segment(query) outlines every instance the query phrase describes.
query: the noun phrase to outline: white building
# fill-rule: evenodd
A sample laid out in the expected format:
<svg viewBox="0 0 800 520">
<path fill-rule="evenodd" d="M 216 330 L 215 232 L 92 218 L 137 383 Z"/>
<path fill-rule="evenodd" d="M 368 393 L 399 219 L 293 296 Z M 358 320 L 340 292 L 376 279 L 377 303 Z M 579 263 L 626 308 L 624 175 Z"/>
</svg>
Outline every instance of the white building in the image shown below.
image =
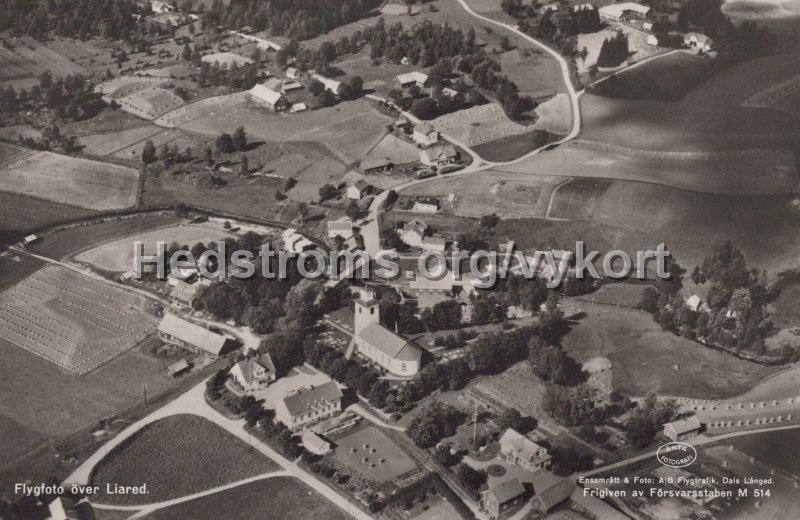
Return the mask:
<svg viewBox="0 0 800 520">
<path fill-rule="evenodd" d="M 231 379 L 246 393 L 250 393 L 267 387 L 272 382 L 276 381 L 276 370 L 269 354 L 268 353 L 259 357 L 246 359 L 235 364 L 229 372 Z"/>
<path fill-rule="evenodd" d="M 428 237 L 424 237 L 422 247 L 426 251 L 435 251 L 443 253 L 446 249 L 446 239 L 442 237 L 436 236 L 432 236 Z"/>
<path fill-rule="evenodd" d="M 646 41 L 647 44 L 653 46 L 658 46 L 658 40 L 656 36 L 651 34 L 647 36 Z"/>
<path fill-rule="evenodd" d="M 332 447 L 330 443 L 314 432 L 308 429 L 304 429 L 301 435 L 301 440 L 304 447 L 310 452 L 319 456 L 323 456 L 331 452 Z"/>
<path fill-rule="evenodd" d="M 632 2 L 623 2 L 625 3 L 613 4 L 600 7 L 598 11 L 601 19 L 613 21 L 621 21 L 634 18 L 646 18 L 650 11 L 650 7 L 640 4 Z"/>
<path fill-rule="evenodd" d="M 299 80 L 302 75 L 302 74 L 297 68 L 293 67 L 288 67 L 285 73 L 287 78 L 289 78 L 293 80 Z"/>
<path fill-rule="evenodd" d="M 499 440 L 501 456 L 511 463 L 528 471 L 534 472 L 548 468 L 552 457 L 545 448 L 524 436 L 513 429 L 509 428 L 504 433 Z"/>
<path fill-rule="evenodd" d="M 423 242 L 428 226 L 421 219 L 413 219 L 413 220 L 404 225 L 402 232 L 400 233 L 400 237 L 403 242 L 413 247 L 423 247 Z"/>
<path fill-rule="evenodd" d="M 151 7 L 152 11 L 156 14 L 169 13 L 176 11 L 175 7 L 167 3 L 162 1 L 155 0 L 151 2 Z"/>
<path fill-rule="evenodd" d="M 353 200 L 359 200 L 365 196 L 368 193 L 370 186 L 364 179 L 359 179 L 346 187 L 346 198 Z"/>
<path fill-rule="evenodd" d="M 328 238 L 335 238 L 336 236 L 340 236 L 345 239 L 347 239 L 353 236 L 353 223 L 350 218 L 345 216 L 337 220 L 329 221 L 327 222 Z"/>
<path fill-rule="evenodd" d="M 458 153 L 452 144 L 446 143 L 448 144 L 435 144 L 429 148 L 420 151 L 420 162 L 427 166 L 441 166 L 452 163 L 458 159 Z"/>
<path fill-rule="evenodd" d="M 228 342 L 227 337 L 185 320 L 171 313 L 165 313 L 157 328 L 159 336 L 163 341 L 186 349 L 197 354 L 203 351 L 215 358 L 222 354 Z"/>
<path fill-rule="evenodd" d="M 672 441 L 680 441 L 697 436 L 700 432 L 701 426 L 697 416 L 693 415 L 688 418 L 674 421 L 664 424 L 664 435 Z"/>
<path fill-rule="evenodd" d="M 330 90 L 334 94 L 338 94 L 338 92 L 341 82 L 322 76 L 318 74 L 314 73 L 311 77 L 321 82 L 325 87 L 325 89 Z"/>
<path fill-rule="evenodd" d="M 408 88 L 416 84 L 418 87 L 423 88 L 428 80 L 428 75 L 418 71 L 414 71 L 407 73 L 401 74 L 395 77 L 395 82 L 398 87 L 403 88 Z"/>
<path fill-rule="evenodd" d="M 275 418 L 293 431 L 297 431 L 306 426 L 328 418 L 341 412 L 341 400 L 343 395 L 335 381 L 330 381 L 319 386 L 301 390 L 280 400 L 276 405 Z"/>
<path fill-rule="evenodd" d="M 711 51 L 712 41 L 709 37 L 703 34 L 694 32 L 690 32 L 683 35 L 684 44 L 699 52 L 707 52 Z"/>
<path fill-rule="evenodd" d="M 262 84 L 257 84 L 249 91 L 251 98 L 254 102 L 271 110 L 276 112 L 280 112 L 288 109 L 290 105 L 280 92 L 273 90 Z"/>
<path fill-rule="evenodd" d="M 438 142 L 439 138 L 439 132 L 434 129 L 431 125 L 424 123 L 415 125 L 412 136 L 413 141 L 421 146 L 430 146 Z"/>
<path fill-rule="evenodd" d="M 389 330 L 380 323 L 380 315 L 379 304 L 371 289 L 362 289 L 359 296 L 355 301 L 355 315 L 354 338 L 356 351 L 393 375 L 411 377 L 419 372 L 421 363 L 422 351 L 418 346 L 410 342 L 403 337 Z"/>
</svg>

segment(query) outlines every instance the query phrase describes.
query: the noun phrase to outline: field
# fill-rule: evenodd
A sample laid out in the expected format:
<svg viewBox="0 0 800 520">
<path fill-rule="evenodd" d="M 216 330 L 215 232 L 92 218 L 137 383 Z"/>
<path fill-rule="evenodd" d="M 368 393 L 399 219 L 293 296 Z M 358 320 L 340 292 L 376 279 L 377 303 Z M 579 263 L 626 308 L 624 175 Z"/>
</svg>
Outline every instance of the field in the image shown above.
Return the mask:
<svg viewBox="0 0 800 520">
<path fill-rule="evenodd" d="M 85 209 L 8 192 L 0 192 L 0 241 L 15 241 L 21 239 L 27 231 L 62 222 L 93 216 L 95 212 Z"/>
<path fill-rule="evenodd" d="M 557 78 L 561 78 L 561 70 L 557 62 L 538 48 L 531 46 L 527 46 L 508 51 L 502 54 L 500 61 L 502 72 L 519 87 L 519 94 L 531 96 L 535 99 L 545 94 L 552 94 L 563 89 L 557 87 Z"/>
<path fill-rule="evenodd" d="M 622 99 L 637 100 L 679 101 L 704 81 L 710 78 L 716 72 L 713 62 L 688 52 L 674 52 L 617 74 L 599 83 L 592 89 L 592 93 L 596 95 Z"/>
<path fill-rule="evenodd" d="M 637 307 L 641 300 L 642 291 L 650 285 L 630 283 L 632 284 L 622 283 L 608 283 L 603 285 L 600 289 L 588 295 L 581 297 L 581 299 L 589 299 L 594 302 L 629 307 Z"/>
<path fill-rule="evenodd" d="M 44 236 L 42 241 L 30 247 L 33 252 L 58 260 L 78 251 L 88 248 L 93 245 L 121 237 L 138 233 L 161 226 L 176 224 L 181 221 L 173 214 L 148 214 L 118 219 L 114 219 L 93 224 L 88 227 L 84 226 L 78 226 L 69 228 Z"/>
<path fill-rule="evenodd" d="M 131 347 L 154 328 L 155 320 L 144 312 L 145 300 L 112 286 L 87 277 L 61 266 L 48 265 L 0 294 L 0 337 L 59 366 L 80 374 L 90 371 Z"/>
<path fill-rule="evenodd" d="M 533 176 L 516 173 L 495 173 L 479 172 L 464 175 L 454 179 L 445 178 L 409 188 L 402 191 L 403 195 L 422 195 L 446 197 L 452 192 L 456 197 L 452 209 L 453 214 L 466 217 L 479 217 L 496 212 L 500 216 L 506 218 L 545 217 L 552 191 L 563 179 L 558 177 L 540 176 Z"/>
<path fill-rule="evenodd" d="M 267 518 L 301 518 L 309 520 L 345 520 L 348 516 L 329 502 L 312 491 L 304 484 L 295 479 L 287 477 L 275 477 L 247 484 L 225 491 L 159 510 L 143 518 L 150 520 L 182 520 L 190 518 L 194 520 L 216 520 L 220 518 L 236 518 L 242 520 L 261 520 Z"/>
<path fill-rule="evenodd" d="M 498 167 L 504 171 L 575 177 L 588 177 L 647 182 L 697 192 L 730 195 L 764 195 L 797 192 L 800 188 L 800 178 L 797 174 L 793 153 L 783 150 L 751 149 L 723 152 L 670 152 L 632 149 L 600 142 L 579 140 L 571 142 L 514 164 Z"/>
<path fill-rule="evenodd" d="M 570 301 L 568 305 L 586 315 L 572 325 L 570 331 L 563 339 L 563 345 L 567 353 L 581 363 L 595 356 L 609 357 L 613 365 L 613 384 L 616 389 L 633 396 L 644 396 L 652 391 L 659 394 L 712 399 L 739 395 L 776 371 L 776 367 L 767 367 L 744 361 L 664 331 L 649 315 L 644 312 L 575 301 Z"/>
<path fill-rule="evenodd" d="M 337 447 L 335 453 L 336 458 L 368 479 L 378 482 L 390 481 L 417 469 L 416 463 L 385 435 L 373 425 L 347 436 L 336 441 Z M 367 462 L 362 462 L 363 458 L 367 458 Z"/>
<path fill-rule="evenodd" d="M 7 161 L 0 172 L 0 190 L 34 196 L 58 202 L 95 210 L 109 210 L 126 208 L 135 204 L 138 178 L 138 171 L 120 166 L 45 152 L 38 152 Z"/>
<path fill-rule="evenodd" d="M 40 131 L 24 125 L 14 125 L 12 126 L 4 127 L 0 128 L 0 139 L 13 143 L 17 143 L 20 137 L 38 139 L 42 136 Z"/>
<path fill-rule="evenodd" d="M 387 134 L 364 158 L 388 158 L 394 164 L 401 164 L 419 161 L 419 149 L 414 145 L 391 134 Z"/>
<path fill-rule="evenodd" d="M 432 121 L 433 126 L 438 130 L 469 146 L 475 145 L 519 134 L 525 131 L 527 127 L 511 121 L 506 115 L 502 108 L 493 103 L 488 103 L 441 116 Z"/>
<path fill-rule="evenodd" d="M 190 247 L 199 242 L 206 244 L 212 241 L 221 240 L 233 235 L 220 227 L 209 224 L 190 224 L 178 226 L 162 228 L 118 239 L 77 254 L 74 258 L 76 261 L 88 264 L 105 271 L 112 272 L 124 272 L 132 269 L 134 253 L 134 242 L 138 241 L 143 242 L 144 255 L 153 255 L 156 251 L 156 244 L 160 241 L 165 243 L 167 247 L 173 243 Z"/>
<path fill-rule="evenodd" d="M 83 67 L 75 63 L 48 47 L 35 42 L 29 38 L 25 38 L 15 43 L 12 50 L 4 46 L 0 47 L 0 83 L 4 86 L 9 84 L 17 88 L 27 88 L 38 83 L 38 76 L 45 71 L 51 72 L 55 77 L 73 74 L 84 74 L 88 71 Z"/>
<path fill-rule="evenodd" d="M 106 483 L 125 485 L 140 485 L 147 482 L 149 495 L 109 495 L 101 494 L 96 498 L 97 502 L 120 505 L 131 505 L 169 500 L 279 469 L 277 464 L 254 451 L 241 441 L 204 418 L 190 415 L 178 415 L 164 418 L 148 425 L 117 447 L 98 464 L 92 475 L 92 483 L 99 485 L 104 489 Z"/>
<path fill-rule="evenodd" d="M 587 178 L 578 178 L 565 181 L 555 190 L 552 197 L 553 203 L 549 209 L 548 217 L 556 219 L 565 218 L 576 220 L 591 218 L 594 214 L 598 200 L 603 195 L 605 190 L 611 185 L 610 181 Z"/>
<path fill-rule="evenodd" d="M 0 453 L 0 489 L 3 493 L 10 492 L 13 483 L 28 479 L 39 481 L 57 472 L 52 465 L 52 455 L 49 449 L 28 454 L 30 450 L 51 439 L 57 443 L 77 430 L 94 425 L 99 419 L 113 415 L 126 408 L 142 402 L 142 386 L 146 385 L 149 395 L 156 396 L 175 383 L 166 373 L 164 363 L 148 354 L 139 347 L 129 350 L 101 367 L 80 377 L 0 339 L 0 378 L 3 382 L 2 398 L 0 402 L 0 429 L 4 446 Z M 70 471 L 70 466 L 59 464 L 60 469 Z"/>
<path fill-rule="evenodd" d="M 292 114 L 277 114 L 251 104 L 246 93 L 210 98 L 187 105 L 169 113 L 156 121 L 160 126 L 177 127 L 204 135 L 216 137 L 221 132 L 232 132 L 239 126 L 244 126 L 251 139 L 262 139 L 268 141 L 316 141 L 326 146 L 344 163 L 351 164 L 361 159 L 365 153 L 377 144 L 386 132 L 386 127 L 392 119 L 376 111 L 368 100 L 362 99 L 341 103 L 332 107 Z"/>
</svg>

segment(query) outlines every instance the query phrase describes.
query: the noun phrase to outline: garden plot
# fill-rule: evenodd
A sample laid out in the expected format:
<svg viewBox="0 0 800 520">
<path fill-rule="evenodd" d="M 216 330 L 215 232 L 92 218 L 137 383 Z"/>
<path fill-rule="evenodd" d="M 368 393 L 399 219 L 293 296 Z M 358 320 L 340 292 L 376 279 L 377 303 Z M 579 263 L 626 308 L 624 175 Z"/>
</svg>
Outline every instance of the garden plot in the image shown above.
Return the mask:
<svg viewBox="0 0 800 520">
<path fill-rule="evenodd" d="M 211 241 L 221 240 L 234 235 L 220 227 L 210 224 L 192 224 L 188 225 L 167 227 L 118 239 L 80 253 L 75 256 L 75 260 L 109 272 L 123 272 L 131 270 L 133 265 L 134 241 L 142 241 L 145 255 L 152 255 L 156 253 L 157 242 L 162 241 L 169 245 L 173 243 L 183 246 L 191 247 L 198 242 L 207 243 Z"/>
<path fill-rule="evenodd" d="M 437 130 L 452 137 L 462 143 L 471 146 L 499 139 L 524 132 L 528 128 L 510 120 L 499 106 L 493 103 L 488 103 L 441 116 L 431 122 Z"/>
<path fill-rule="evenodd" d="M 383 482 L 399 478 L 418 469 L 415 462 L 398 447 L 394 442 L 375 427 L 360 430 L 337 441 L 336 458 L 368 479 L 379 482 Z"/>
<path fill-rule="evenodd" d="M 0 190 L 33 196 L 53 201 L 95 210 L 110 210 L 126 208 L 134 205 L 136 201 L 136 191 L 139 174 L 135 169 L 101 162 L 61 155 L 49 152 L 38 152 L 34 154 L 24 154 L 19 158 L 7 162 L 0 170 Z"/>
<path fill-rule="evenodd" d="M 0 294 L 0 338 L 73 372 L 85 373 L 105 363 L 134 345 L 155 328 L 155 319 L 144 311 L 145 300 L 113 286 L 85 276 L 62 266 L 48 265 Z"/>
</svg>

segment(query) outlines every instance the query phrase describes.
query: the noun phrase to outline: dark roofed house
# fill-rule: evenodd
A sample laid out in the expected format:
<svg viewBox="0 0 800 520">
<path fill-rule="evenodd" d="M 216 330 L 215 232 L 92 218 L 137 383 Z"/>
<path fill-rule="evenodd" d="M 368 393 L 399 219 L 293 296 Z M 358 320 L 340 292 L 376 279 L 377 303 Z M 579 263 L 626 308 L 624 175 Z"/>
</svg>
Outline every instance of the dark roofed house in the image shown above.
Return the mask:
<svg viewBox="0 0 800 520">
<path fill-rule="evenodd" d="M 391 161 L 387 158 L 370 158 L 362 161 L 360 166 L 364 174 L 377 173 L 385 171 L 391 169 L 392 165 Z"/>
<path fill-rule="evenodd" d="M 524 498 L 525 490 L 520 481 L 516 478 L 512 478 L 504 481 L 490 488 L 482 493 L 482 503 L 483 507 L 489 514 L 491 518 L 496 519 L 509 510 L 521 504 Z"/>
<path fill-rule="evenodd" d="M 699 435 L 701 427 L 701 425 L 696 415 L 687 418 L 670 422 L 664 425 L 664 435 L 672 441 L 679 441 Z"/>
<path fill-rule="evenodd" d="M 202 352 L 210 355 L 215 358 L 223 354 L 228 344 L 228 338 L 179 317 L 170 313 L 165 313 L 158 327 L 158 332 L 161 339 L 166 342 L 186 349 L 197 354 Z"/>
<path fill-rule="evenodd" d="M 546 513 L 550 511 L 560 504 L 569 499 L 576 487 L 575 483 L 570 478 L 566 478 L 561 480 L 557 483 L 534 496 L 531 503 L 534 508 L 542 513 Z"/>
<path fill-rule="evenodd" d="M 307 425 L 318 422 L 341 412 L 341 400 L 343 395 L 336 382 L 330 381 L 319 386 L 302 390 L 279 401 L 276 407 L 276 419 L 293 431 L 297 431 Z"/>
</svg>

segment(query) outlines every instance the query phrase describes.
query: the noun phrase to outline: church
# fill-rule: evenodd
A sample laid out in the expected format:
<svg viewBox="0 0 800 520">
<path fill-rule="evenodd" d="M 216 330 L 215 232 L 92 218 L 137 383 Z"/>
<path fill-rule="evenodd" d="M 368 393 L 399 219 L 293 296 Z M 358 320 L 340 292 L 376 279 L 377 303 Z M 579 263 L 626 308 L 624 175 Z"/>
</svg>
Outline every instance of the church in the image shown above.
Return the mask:
<svg viewBox="0 0 800 520">
<path fill-rule="evenodd" d="M 398 334 L 384 327 L 380 322 L 379 302 L 375 298 L 374 290 L 363 288 L 360 293 L 359 298 L 355 300 L 355 319 L 354 324 L 355 330 L 354 339 L 356 351 L 365 357 L 369 359 L 395 376 L 408 377 L 416 375 L 420 370 L 422 351 L 419 347 Z"/>
</svg>

